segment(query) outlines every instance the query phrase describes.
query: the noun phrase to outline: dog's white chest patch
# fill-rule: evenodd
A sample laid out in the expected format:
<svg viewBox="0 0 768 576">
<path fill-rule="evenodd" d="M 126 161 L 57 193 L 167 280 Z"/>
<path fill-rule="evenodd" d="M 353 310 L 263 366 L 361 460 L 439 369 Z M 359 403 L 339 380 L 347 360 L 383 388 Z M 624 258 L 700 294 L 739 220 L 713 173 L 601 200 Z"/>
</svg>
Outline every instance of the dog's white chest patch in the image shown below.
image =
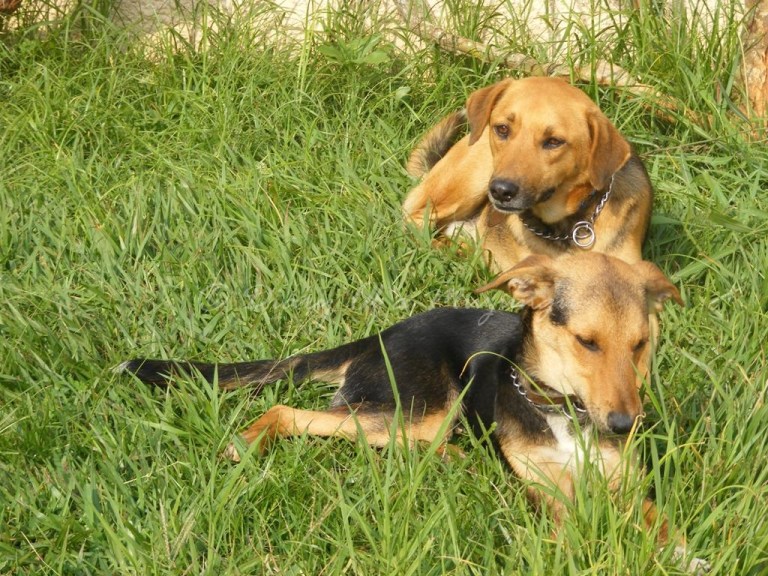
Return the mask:
<svg viewBox="0 0 768 576">
<path fill-rule="evenodd" d="M 452 238 L 458 235 L 463 234 L 469 235 L 471 237 L 477 237 L 477 224 L 473 221 L 454 221 L 456 222 L 451 222 L 444 227 L 443 234 L 447 237 Z"/>
<path fill-rule="evenodd" d="M 555 448 L 560 454 L 560 461 L 567 465 L 574 470 L 580 469 L 586 458 L 589 457 L 586 450 L 589 441 L 587 437 L 579 439 L 575 436 L 570 427 L 571 421 L 564 416 L 554 415 L 547 415 L 546 419 L 555 438 L 556 442 Z"/>
</svg>

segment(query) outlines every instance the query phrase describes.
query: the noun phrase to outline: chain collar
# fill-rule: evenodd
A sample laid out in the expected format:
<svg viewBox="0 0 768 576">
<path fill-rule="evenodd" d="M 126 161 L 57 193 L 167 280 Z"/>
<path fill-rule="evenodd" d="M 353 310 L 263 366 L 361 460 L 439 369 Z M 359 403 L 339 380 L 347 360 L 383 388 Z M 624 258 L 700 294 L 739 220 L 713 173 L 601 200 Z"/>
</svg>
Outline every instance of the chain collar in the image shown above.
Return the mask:
<svg viewBox="0 0 768 576">
<path fill-rule="evenodd" d="M 513 364 L 510 368 L 510 376 L 512 383 L 519 395 L 523 397 L 528 403 L 538 411 L 547 414 L 553 414 L 564 416 L 569 420 L 573 420 L 574 416 L 579 423 L 583 423 L 587 421 L 588 417 L 588 412 L 577 397 L 573 395 L 566 395 L 553 391 L 549 394 L 532 390 L 521 382 L 520 373 Z"/>
<path fill-rule="evenodd" d="M 558 236 L 547 231 L 536 228 L 527 223 L 525 219 L 521 218 L 522 223 L 529 231 L 542 238 L 554 241 L 564 242 L 569 241 L 574 245 L 585 250 L 590 249 L 596 241 L 596 234 L 594 228 L 594 223 L 604 208 L 612 191 L 615 176 L 615 172 L 611 177 L 608 188 L 598 202 L 590 218 L 578 221 L 573 226 L 569 234 L 561 235 Z M 590 196 L 592 196 L 598 191 L 594 190 Z"/>
</svg>

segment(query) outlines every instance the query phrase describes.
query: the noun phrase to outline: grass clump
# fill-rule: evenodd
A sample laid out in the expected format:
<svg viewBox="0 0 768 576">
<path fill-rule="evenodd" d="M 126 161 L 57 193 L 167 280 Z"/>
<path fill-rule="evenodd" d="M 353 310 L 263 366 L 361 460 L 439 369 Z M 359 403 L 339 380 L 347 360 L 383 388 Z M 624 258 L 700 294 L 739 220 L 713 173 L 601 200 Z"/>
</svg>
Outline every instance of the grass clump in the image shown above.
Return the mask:
<svg viewBox="0 0 768 576">
<path fill-rule="evenodd" d="M 488 277 L 478 258 L 431 250 L 428 238 L 404 234 L 398 205 L 411 184 L 402 167 L 411 145 L 435 119 L 459 106 L 470 91 L 510 73 L 494 65 L 415 46 L 399 51 L 390 21 L 369 21 L 351 4 L 329 16 L 326 29 L 299 43 L 266 26 L 223 21 L 203 51 L 182 43 L 159 53 L 127 41 L 116 28 L 92 14 L 86 28 L 66 22 L 43 37 L 4 31 L 0 67 L 0 302 L 0 572 L 19 574 L 119 573 L 590 574 L 666 574 L 679 572 L 669 551 L 657 552 L 652 535 L 638 530 L 638 515 L 610 502 L 599 480 L 584 488 L 557 539 L 546 515 L 533 514 L 521 485 L 473 439 L 464 438 L 468 460 L 443 462 L 426 451 L 374 450 L 361 444 L 305 439 L 282 443 L 263 459 L 251 452 L 236 466 L 218 457 L 235 432 L 275 402 L 321 407 L 330 391 L 282 382 L 254 399 L 245 392 L 224 394 L 193 379 L 161 395 L 111 373 L 120 360 L 140 356 L 229 360 L 277 356 L 341 344 L 438 305 L 511 307 L 502 295 L 473 296 L 470 290 Z M 760 574 L 768 567 L 764 451 L 768 436 L 766 351 L 768 338 L 767 157 L 766 146 L 752 142 L 734 109 L 734 77 L 739 58 L 737 14 L 725 14 L 711 43 L 695 33 L 697 17 L 685 14 L 670 24 L 664 14 L 646 8 L 618 22 L 611 52 L 604 32 L 574 21 L 568 29 L 585 37 L 583 59 L 610 58 L 679 105 L 679 115 L 654 115 L 654 103 L 624 91 L 581 85 L 640 149 L 658 193 L 647 252 L 682 289 L 688 308 L 666 311 L 645 429 L 639 441 L 651 473 L 623 498 L 631 502 L 653 487 L 661 507 L 687 535 L 693 552 L 710 560 L 716 574 Z M 498 20 L 455 2 L 455 24 L 469 37 Z M 510 50 L 558 56 L 552 46 L 523 45 L 531 39 L 521 31 L 510 36 Z"/>
</svg>

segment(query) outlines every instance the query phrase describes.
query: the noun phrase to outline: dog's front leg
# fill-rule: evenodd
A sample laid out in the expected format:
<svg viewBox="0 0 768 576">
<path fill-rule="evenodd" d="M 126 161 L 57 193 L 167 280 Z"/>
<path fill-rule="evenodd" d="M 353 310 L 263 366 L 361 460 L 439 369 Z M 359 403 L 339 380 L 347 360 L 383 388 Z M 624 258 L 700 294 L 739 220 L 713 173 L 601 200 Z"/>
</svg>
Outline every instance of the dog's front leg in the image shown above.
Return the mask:
<svg viewBox="0 0 768 576">
<path fill-rule="evenodd" d="M 690 574 L 700 575 L 709 572 L 709 563 L 699 558 L 688 558 L 685 536 L 678 534 L 670 534 L 670 527 L 667 519 L 659 516 L 658 509 L 652 500 L 646 498 L 642 504 L 643 527 L 646 531 L 657 530 L 656 541 L 660 547 L 664 547 L 671 542 L 675 544 L 674 553 L 675 561 Z M 617 492 L 621 485 L 622 479 L 626 477 L 634 478 L 641 477 L 645 472 L 636 460 L 626 455 L 622 445 L 613 441 L 602 441 L 595 452 L 594 457 L 599 461 L 602 473 L 607 478 L 609 489 L 613 492 Z"/>
<path fill-rule="evenodd" d="M 501 452 L 517 476 L 528 484 L 528 497 L 535 505 L 544 502 L 556 523 L 561 524 L 567 512 L 567 501 L 572 500 L 574 495 L 574 454 L 569 454 L 542 438 L 505 437 L 500 426 L 496 434 Z"/>
<path fill-rule="evenodd" d="M 699 576 L 709 573 L 711 568 L 709 562 L 703 559 L 695 557 L 690 558 L 688 554 L 686 540 L 682 534 L 674 537 L 675 546 L 673 556 L 675 560 L 687 573 Z M 654 502 L 647 498 L 643 504 L 643 512 L 644 528 L 650 529 L 659 522 L 659 514 Z M 658 531 L 657 542 L 662 547 L 666 546 L 670 541 L 669 532 L 669 524 L 666 518 L 662 518 Z"/>
<path fill-rule="evenodd" d="M 602 443 L 595 450 L 581 451 L 577 448 L 569 450 L 547 438 L 506 438 L 502 435 L 499 439 L 500 449 L 518 477 L 529 483 L 528 494 L 533 503 L 545 502 L 556 524 L 561 524 L 567 513 L 567 502 L 574 498 L 574 482 L 579 474 L 579 464 L 586 457 L 592 458 L 607 480 L 609 489 L 614 493 L 618 490 L 628 466 L 623 457 L 621 447 L 609 442 Z M 643 502 L 643 528 L 648 531 L 658 529 L 657 541 L 660 546 L 666 546 L 670 541 L 670 529 L 666 519 L 660 519 L 656 506 L 649 498 Z M 702 575 L 709 571 L 709 563 L 699 558 L 689 558 L 684 537 L 675 537 L 675 560 L 690 574 Z M 633 471 L 632 477 L 641 472 L 634 464 L 629 464 L 629 469 Z"/>
</svg>

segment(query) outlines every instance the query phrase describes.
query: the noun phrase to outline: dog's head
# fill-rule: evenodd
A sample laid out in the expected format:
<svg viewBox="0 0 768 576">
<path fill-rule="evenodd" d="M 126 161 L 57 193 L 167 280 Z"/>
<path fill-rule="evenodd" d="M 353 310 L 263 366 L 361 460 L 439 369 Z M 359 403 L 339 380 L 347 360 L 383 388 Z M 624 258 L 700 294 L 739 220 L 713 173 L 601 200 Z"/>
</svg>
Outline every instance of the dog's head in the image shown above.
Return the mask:
<svg viewBox="0 0 768 576">
<path fill-rule="evenodd" d="M 651 319 L 669 298 L 683 306 L 679 292 L 654 264 L 643 261 L 633 264 L 598 253 L 578 253 L 554 259 L 539 255 L 530 256 L 480 289 L 501 288 L 531 309 L 530 328 L 524 344 L 523 363 L 530 376 L 563 394 L 577 396 L 587 410 L 592 420 L 600 429 L 617 433 L 627 433 L 642 414 L 642 405 L 639 390 L 648 377 L 654 337 Z"/>
<path fill-rule="evenodd" d="M 631 152 L 629 144 L 601 111 L 582 91 L 557 78 L 534 77 L 518 80 L 505 80 L 470 94 L 466 107 L 470 130 L 470 145 L 474 144 L 487 129 L 493 160 L 493 171 L 489 186 L 489 198 L 494 207 L 503 212 L 520 212 L 531 210 L 546 222 L 554 222 L 576 211 L 584 196 L 592 190 L 606 190 L 612 176 L 627 161 Z"/>
</svg>

